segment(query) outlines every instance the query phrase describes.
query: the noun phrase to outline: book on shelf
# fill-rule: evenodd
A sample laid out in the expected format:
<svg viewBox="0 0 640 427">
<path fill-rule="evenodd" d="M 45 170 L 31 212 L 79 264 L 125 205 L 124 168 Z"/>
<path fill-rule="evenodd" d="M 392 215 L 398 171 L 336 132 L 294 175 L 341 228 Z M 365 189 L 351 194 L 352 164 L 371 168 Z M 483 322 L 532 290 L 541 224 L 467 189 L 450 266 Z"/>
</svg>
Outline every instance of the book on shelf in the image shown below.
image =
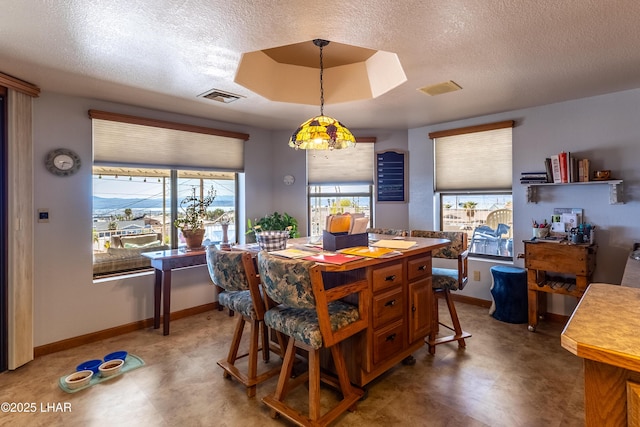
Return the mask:
<svg viewBox="0 0 640 427">
<path fill-rule="evenodd" d="M 520 182 L 522 184 L 546 184 L 548 180 L 544 179 L 521 179 Z"/>
<path fill-rule="evenodd" d="M 341 253 L 319 253 L 319 254 L 308 256 L 303 258 L 304 260 L 315 261 L 321 263 L 335 264 L 339 265 L 343 264 L 360 259 L 363 259 L 363 256 L 353 255 Z"/>
<path fill-rule="evenodd" d="M 560 174 L 560 183 L 568 183 L 568 174 L 569 172 L 567 166 L 567 153 L 563 151 L 563 152 L 559 153 L 558 158 L 559 158 Z"/>
<path fill-rule="evenodd" d="M 548 182 L 546 171 L 534 171 L 530 172 L 521 172 L 520 183 L 524 184 L 529 183 L 544 183 Z"/>
<path fill-rule="evenodd" d="M 547 179 L 547 182 L 552 183 L 554 182 L 553 175 L 553 171 L 551 162 L 551 158 L 545 158 L 545 171 Z"/>
<path fill-rule="evenodd" d="M 582 159 L 583 168 L 582 179 L 583 182 L 589 182 L 590 180 L 590 160 L 588 159 Z"/>
<path fill-rule="evenodd" d="M 521 175 L 521 179 L 545 179 L 548 177 L 547 176 L 546 172 L 522 172 Z"/>
<path fill-rule="evenodd" d="M 560 162 L 559 155 L 552 155 L 550 159 L 551 159 L 552 170 L 553 178 L 553 183 L 561 183 L 562 181 L 561 177 Z"/>
</svg>

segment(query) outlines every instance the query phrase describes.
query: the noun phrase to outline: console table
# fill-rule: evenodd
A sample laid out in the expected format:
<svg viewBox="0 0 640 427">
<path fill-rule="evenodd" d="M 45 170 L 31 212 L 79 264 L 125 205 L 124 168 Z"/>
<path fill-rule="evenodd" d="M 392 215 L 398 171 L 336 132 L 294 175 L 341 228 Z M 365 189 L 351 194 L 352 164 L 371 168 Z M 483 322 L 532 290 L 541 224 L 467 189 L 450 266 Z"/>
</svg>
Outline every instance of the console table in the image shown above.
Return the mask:
<svg viewBox="0 0 640 427">
<path fill-rule="evenodd" d="M 151 259 L 151 264 L 155 271 L 154 296 L 154 329 L 158 329 L 160 325 L 160 303 L 162 298 L 163 304 L 163 335 L 169 335 L 170 311 L 171 289 L 171 278 L 172 270 L 206 264 L 206 253 L 204 249 L 197 251 L 187 251 L 183 249 L 177 249 L 155 252 L 146 252 L 141 254 Z"/>
<path fill-rule="evenodd" d="M 537 328 L 539 316 L 546 314 L 548 293 L 566 295 L 581 298 L 590 282 L 595 268 L 597 245 L 575 244 L 536 241 L 525 241 L 525 266 L 527 270 L 528 305 L 528 330 L 534 332 Z M 550 272 L 557 273 L 560 277 L 553 277 L 548 274 Z M 566 278 L 567 275 L 573 276 L 575 280 Z"/>
</svg>

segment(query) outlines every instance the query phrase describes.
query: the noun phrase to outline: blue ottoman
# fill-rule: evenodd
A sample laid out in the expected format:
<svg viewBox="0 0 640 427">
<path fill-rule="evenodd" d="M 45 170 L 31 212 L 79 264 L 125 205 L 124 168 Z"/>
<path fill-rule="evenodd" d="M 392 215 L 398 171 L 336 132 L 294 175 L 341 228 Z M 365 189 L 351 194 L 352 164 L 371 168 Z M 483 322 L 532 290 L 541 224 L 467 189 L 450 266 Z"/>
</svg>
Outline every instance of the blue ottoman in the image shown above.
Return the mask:
<svg viewBox="0 0 640 427">
<path fill-rule="evenodd" d="M 490 268 L 493 279 L 493 283 L 490 291 L 494 300 L 494 306 L 492 306 L 492 316 L 498 320 L 510 323 L 528 323 L 527 273 L 525 269 L 516 267 L 504 266 L 494 266 Z"/>
</svg>

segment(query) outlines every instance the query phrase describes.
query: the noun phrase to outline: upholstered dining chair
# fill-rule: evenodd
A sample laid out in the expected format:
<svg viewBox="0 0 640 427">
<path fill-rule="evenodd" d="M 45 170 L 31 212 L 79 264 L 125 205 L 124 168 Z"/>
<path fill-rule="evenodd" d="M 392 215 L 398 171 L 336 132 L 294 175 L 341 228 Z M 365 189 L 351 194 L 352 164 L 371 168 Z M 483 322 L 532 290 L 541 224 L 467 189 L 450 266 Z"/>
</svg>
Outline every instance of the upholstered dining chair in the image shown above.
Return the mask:
<svg viewBox="0 0 640 427">
<path fill-rule="evenodd" d="M 273 417 L 280 415 L 299 425 L 323 426 L 329 424 L 346 411 L 353 409 L 364 392 L 351 384 L 340 344 L 344 340 L 365 329 L 368 324 L 369 287 L 365 279 L 346 285 L 325 289 L 321 267 L 310 261 L 285 259 L 262 251 L 258 254 L 258 267 L 264 290 L 277 305 L 270 307 L 265 314 L 265 322 L 269 327 L 282 332 L 289 337 L 282 368 L 275 392 L 263 398 L 263 402 L 271 408 Z M 293 388 L 308 380 L 308 414 L 304 413 L 285 401 L 288 394 Z M 321 413 L 320 396 L 321 381 L 338 389 L 342 397 L 332 408 Z M 300 350 L 308 353 L 308 372 L 291 379 L 293 365 Z M 337 378 L 320 369 L 320 351 L 324 348 L 330 350 Z M 358 294 L 358 305 L 354 306 L 340 300 L 351 294 Z"/>
<path fill-rule="evenodd" d="M 411 237 L 418 237 L 446 239 L 452 241 L 449 245 L 432 252 L 432 257 L 457 260 L 457 268 L 432 267 L 432 284 L 433 298 L 431 331 L 426 341 L 429 347 L 429 354 L 435 354 L 435 347 L 440 344 L 457 341 L 460 348 L 466 347 L 465 339 L 472 335 L 462 329 L 450 291 L 463 290 L 468 281 L 468 252 L 467 245 L 468 237 L 465 232 L 441 231 L 411 230 Z M 439 318 L 438 309 L 438 294 L 443 295 L 447 305 L 451 320 L 452 326 L 442 323 Z M 453 331 L 453 334 L 439 337 L 439 325 Z"/>
<path fill-rule="evenodd" d="M 262 350 L 263 362 L 267 363 L 270 359 L 270 348 L 268 331 L 264 324 L 265 307 L 260 289 L 259 280 L 251 254 L 247 252 L 218 250 L 213 245 L 207 247 L 206 254 L 208 270 L 213 283 L 224 290 L 217 296 L 220 304 L 237 313 L 235 317 L 237 318 L 235 330 L 227 357 L 217 362 L 223 370 L 224 378 L 234 377 L 247 388 L 248 398 L 256 395 L 256 385 L 280 373 L 280 365 L 263 369 L 263 373 L 258 374 L 258 353 Z M 245 354 L 238 354 L 246 322 L 250 324 L 250 334 L 249 351 Z M 248 367 L 245 373 L 236 366 L 236 362 L 243 357 L 248 357 Z"/>
<path fill-rule="evenodd" d="M 368 233 L 377 234 L 388 235 L 407 237 L 409 234 L 408 230 L 399 229 L 377 228 L 369 228 L 365 231 Z"/>
</svg>

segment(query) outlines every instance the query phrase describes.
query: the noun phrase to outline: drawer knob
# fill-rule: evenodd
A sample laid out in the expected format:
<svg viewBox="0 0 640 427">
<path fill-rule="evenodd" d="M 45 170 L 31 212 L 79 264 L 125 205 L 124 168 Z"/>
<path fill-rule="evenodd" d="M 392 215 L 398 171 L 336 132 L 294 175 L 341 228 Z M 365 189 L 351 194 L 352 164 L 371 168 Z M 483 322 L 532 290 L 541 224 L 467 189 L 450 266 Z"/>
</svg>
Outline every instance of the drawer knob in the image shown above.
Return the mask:
<svg viewBox="0 0 640 427">
<path fill-rule="evenodd" d="M 392 334 L 388 336 L 387 335 L 386 341 L 394 341 L 396 337 L 396 333 L 394 333 Z"/>
<path fill-rule="evenodd" d="M 395 305 L 396 301 L 395 299 L 393 300 L 387 301 L 385 304 L 385 306 L 389 306 L 390 307 Z"/>
<path fill-rule="evenodd" d="M 426 265 L 422 265 L 418 267 L 418 270 L 420 271 L 424 271 L 428 268 L 427 267 Z"/>
<path fill-rule="evenodd" d="M 394 281 L 396 277 L 396 275 L 390 275 L 385 278 L 385 281 Z"/>
</svg>

